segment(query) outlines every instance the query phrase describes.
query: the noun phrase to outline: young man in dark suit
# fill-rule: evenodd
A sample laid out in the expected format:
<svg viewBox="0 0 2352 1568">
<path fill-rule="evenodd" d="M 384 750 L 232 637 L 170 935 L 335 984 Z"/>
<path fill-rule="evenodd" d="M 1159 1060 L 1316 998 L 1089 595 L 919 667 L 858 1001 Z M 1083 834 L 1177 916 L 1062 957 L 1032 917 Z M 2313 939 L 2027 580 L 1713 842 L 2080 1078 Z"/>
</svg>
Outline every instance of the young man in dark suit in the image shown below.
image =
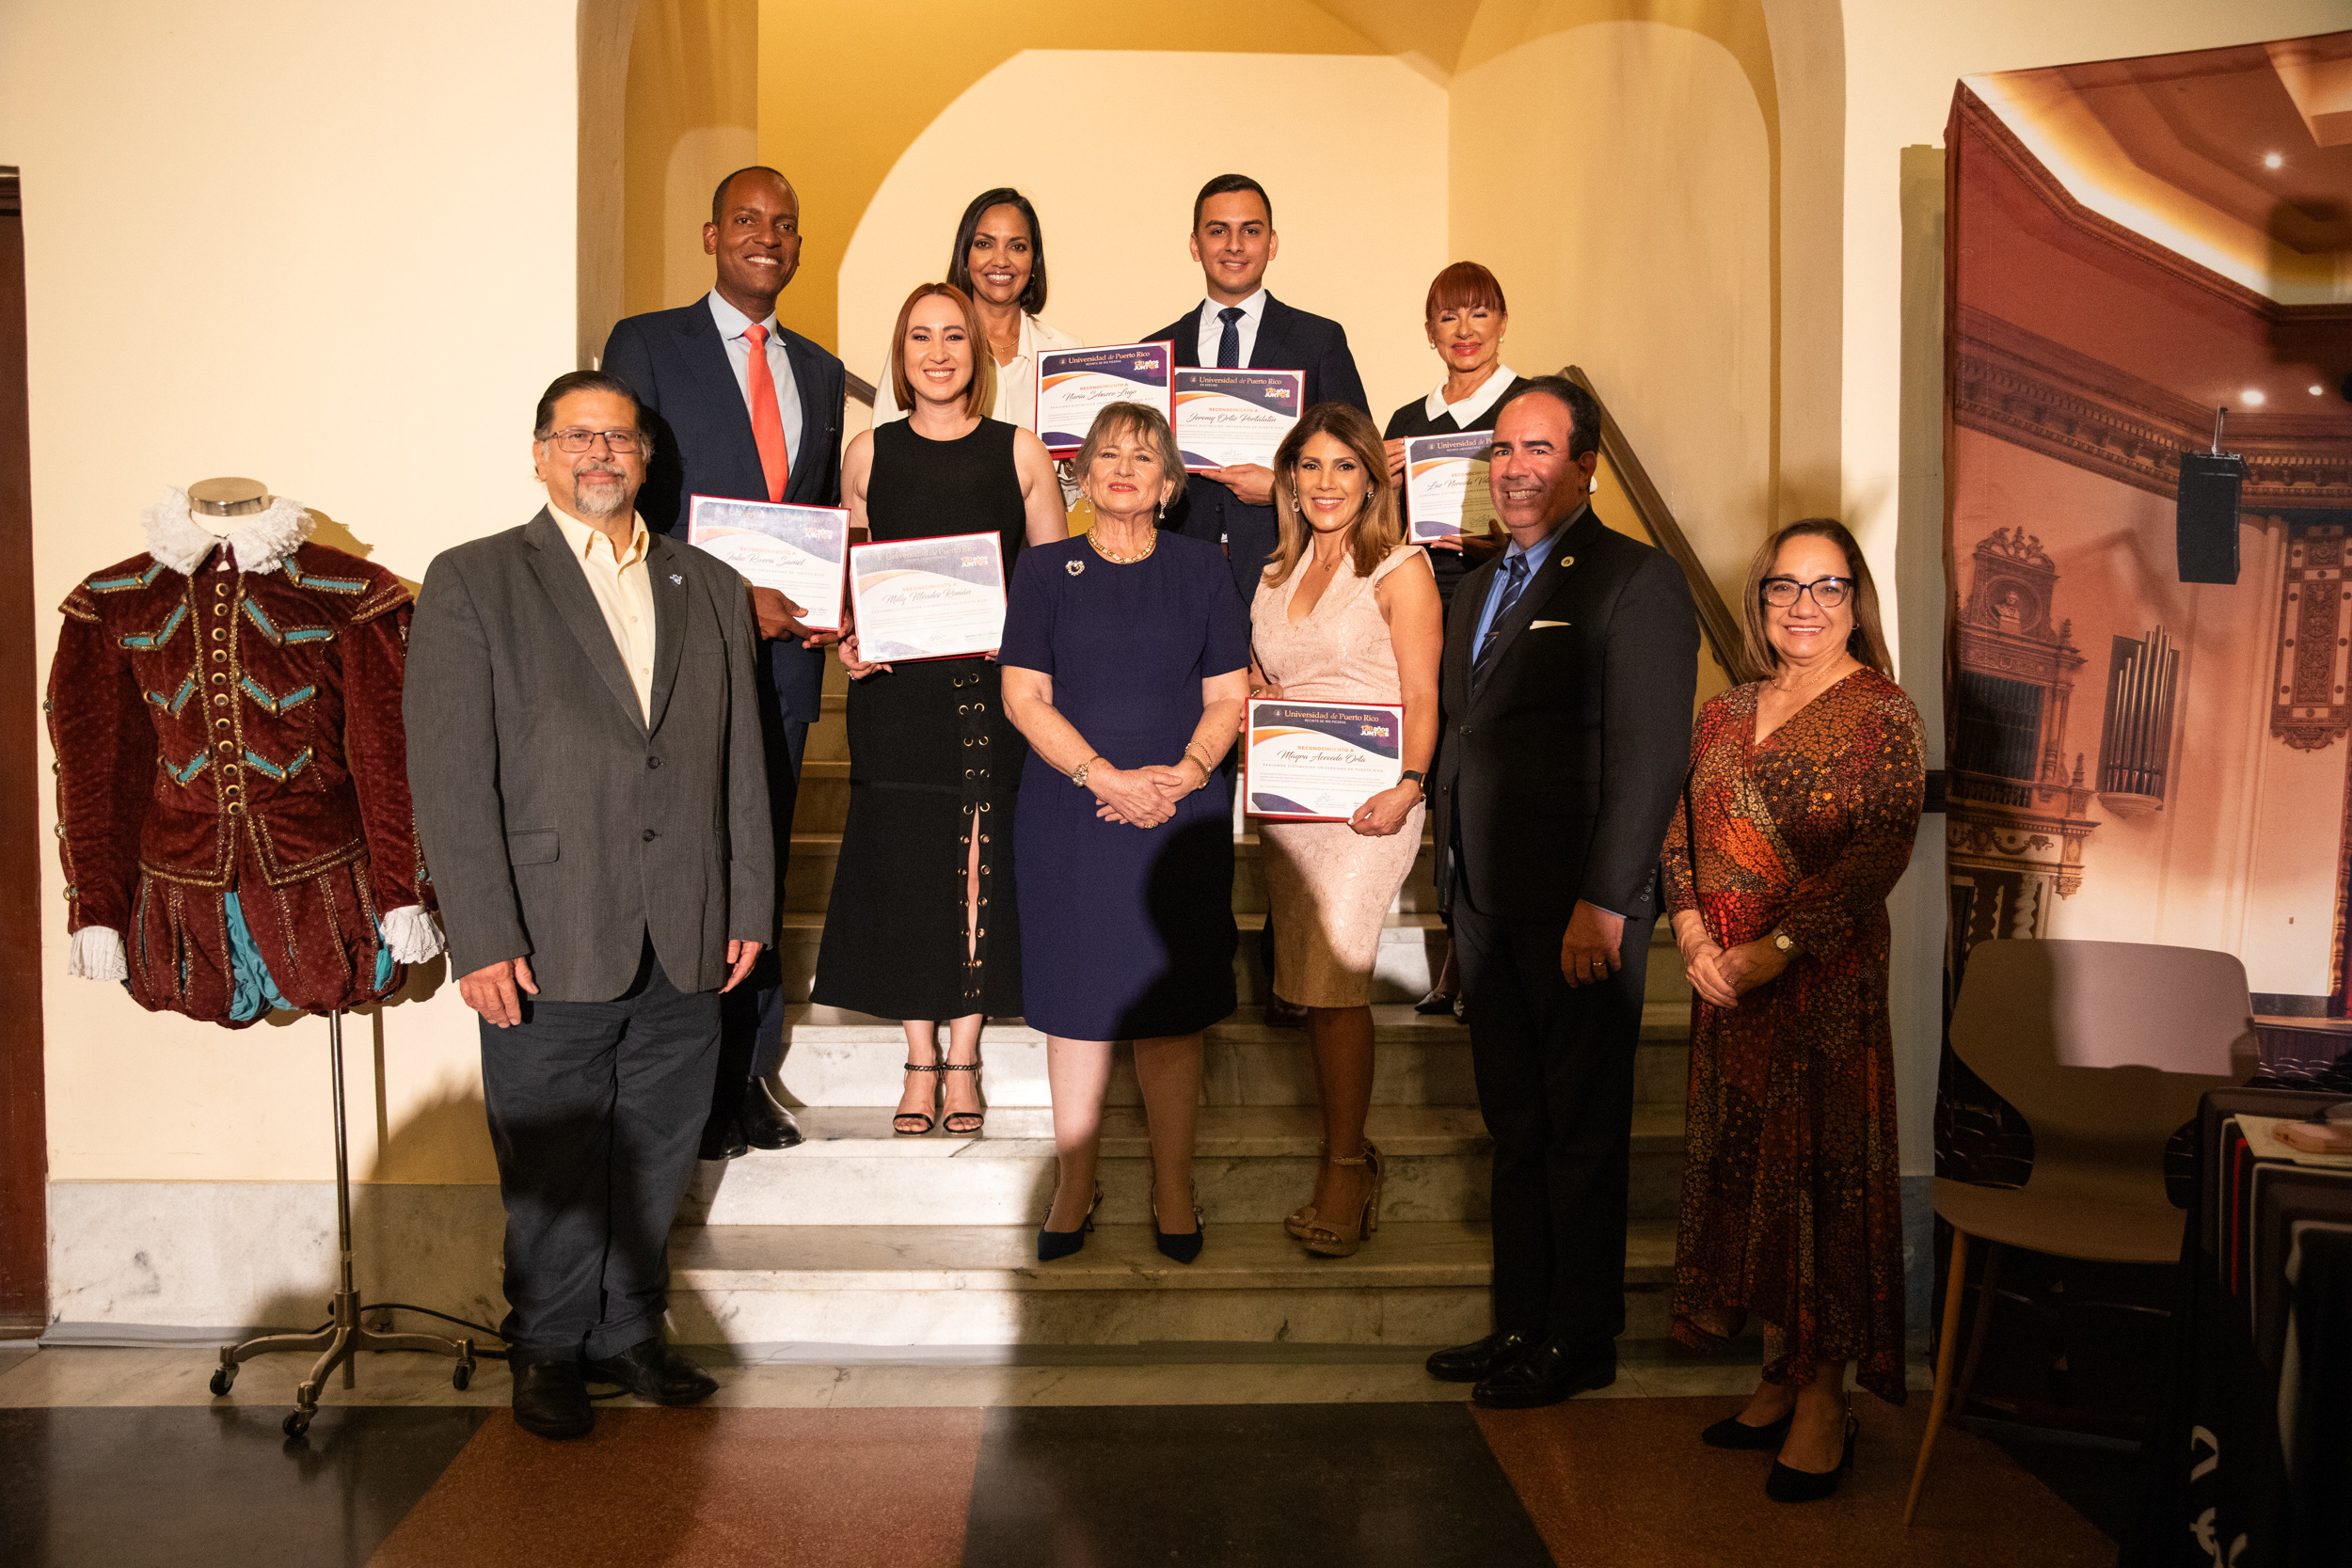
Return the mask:
<svg viewBox="0 0 2352 1568">
<path fill-rule="evenodd" d="M 1263 285 L 1263 274 L 1279 250 L 1269 198 L 1256 180 L 1226 173 L 1211 179 L 1197 195 L 1189 245 L 1193 259 L 1202 266 L 1206 296 L 1200 306 L 1139 341 L 1171 341 L 1176 366 L 1303 371 L 1303 408 L 1327 401 L 1348 403 L 1369 414 L 1368 401 L 1340 323 L 1295 309 L 1273 297 Z M 1269 468 L 1253 463 L 1188 475 L 1184 494 L 1162 523 L 1169 530 L 1222 545 L 1245 608 L 1254 599 L 1262 572 L 1279 543 Z M 1302 1027 L 1307 1011 L 1276 998 L 1269 988 L 1264 1006 L 1268 1022 Z M 1275 968 L 1271 917 L 1261 931 L 1260 952 L 1270 984 Z"/>
<path fill-rule="evenodd" d="M 1587 391 L 1562 377 L 1538 377 L 1504 405 L 1496 424 L 1489 489 L 1511 541 L 1504 554 L 1470 572 L 1457 591 L 1439 676 L 1446 724 L 1434 781 L 1439 891 L 1452 910 L 1482 1114 L 1493 1139 L 1493 1334 L 1429 1357 L 1433 1376 L 1472 1383 L 1475 1403 L 1506 1409 L 1545 1405 L 1613 1382 L 1623 1314 L 1630 1114 L 1647 950 L 1660 905 L 1658 859 L 1687 768 L 1699 636 L 1689 585 L 1667 555 L 1605 527 L 1586 500 L 1597 460 L 1599 410 Z"/>
<path fill-rule="evenodd" d="M 654 462 L 637 503 L 649 527 L 682 538 L 692 495 L 836 507 L 845 378 L 840 359 L 775 321 L 775 300 L 798 269 L 801 243 L 798 194 L 775 169 L 751 166 L 729 175 L 717 188 L 702 243 L 717 263 L 713 291 L 690 306 L 623 319 L 612 329 L 601 366 L 636 389 L 656 439 Z M 764 1078 L 781 1062 L 784 999 L 780 960 L 771 942 L 748 983 L 724 998 L 722 1053 L 700 1156 L 731 1159 L 753 1147 L 782 1149 L 803 1141 L 794 1120 L 766 1091 Z M 799 609 L 773 589 L 753 588 L 750 593 L 763 647 L 757 669 L 779 881 L 787 856 L 806 730 L 820 715 L 824 649 L 838 634 L 812 632 L 797 619 Z"/>
<path fill-rule="evenodd" d="M 1304 407 L 1327 401 L 1344 402 L 1369 412 L 1366 396 L 1341 324 L 1285 305 L 1264 288 L 1263 276 L 1279 250 L 1268 197 L 1257 181 L 1230 173 L 1208 181 L 1197 197 L 1189 248 L 1203 271 L 1206 297 L 1200 305 L 1141 341 L 1172 341 L 1177 366 L 1302 371 Z M 1254 597 L 1260 573 L 1279 543 L 1272 499 L 1272 470 L 1255 464 L 1189 475 L 1184 511 L 1162 525 L 1224 546 L 1245 606 Z"/>
</svg>

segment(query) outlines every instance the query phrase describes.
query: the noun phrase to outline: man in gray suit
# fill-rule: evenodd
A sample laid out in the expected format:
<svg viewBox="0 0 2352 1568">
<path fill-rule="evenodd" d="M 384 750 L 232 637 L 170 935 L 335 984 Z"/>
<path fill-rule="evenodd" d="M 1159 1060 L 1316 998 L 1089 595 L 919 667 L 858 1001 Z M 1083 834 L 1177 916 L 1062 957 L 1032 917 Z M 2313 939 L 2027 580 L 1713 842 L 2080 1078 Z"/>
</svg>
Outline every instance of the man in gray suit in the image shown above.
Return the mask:
<svg viewBox="0 0 2352 1568">
<path fill-rule="evenodd" d="M 585 1380 L 616 1383 L 654 1403 L 692 1403 L 717 1384 L 663 1342 L 667 1231 L 692 1167 L 719 1044 L 719 995 L 742 980 L 773 927 L 774 868 L 748 600 L 738 574 L 692 547 L 647 531 L 633 508 L 652 445 L 628 384 L 607 373 L 573 372 L 558 378 L 539 402 L 532 454 L 550 501 L 528 525 L 446 550 L 429 566 L 412 626 L 404 703 L 418 832 L 439 899 L 460 994 L 481 1016 L 485 1092 L 505 1208 L 506 1320 L 517 1424 L 544 1437 L 580 1436 L 593 1424 Z"/>
</svg>

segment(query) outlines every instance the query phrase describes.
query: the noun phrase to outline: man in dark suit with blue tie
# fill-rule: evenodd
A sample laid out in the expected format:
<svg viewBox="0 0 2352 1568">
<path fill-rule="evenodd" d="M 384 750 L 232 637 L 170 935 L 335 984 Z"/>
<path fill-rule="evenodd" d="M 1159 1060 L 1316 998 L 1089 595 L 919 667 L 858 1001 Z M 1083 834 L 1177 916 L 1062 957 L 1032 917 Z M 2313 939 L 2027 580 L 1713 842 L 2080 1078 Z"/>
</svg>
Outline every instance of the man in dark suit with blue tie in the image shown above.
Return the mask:
<svg viewBox="0 0 2352 1568">
<path fill-rule="evenodd" d="M 1230 172 L 1211 179 L 1197 195 L 1189 249 L 1203 270 L 1206 297 L 1200 306 L 1140 341 L 1172 341 L 1176 366 L 1303 371 L 1302 409 L 1327 401 L 1347 403 L 1369 414 L 1368 401 L 1340 323 L 1289 307 L 1263 287 L 1263 274 L 1279 250 L 1268 195 L 1253 178 Z M 1185 495 L 1164 521 L 1165 528 L 1222 545 L 1245 607 L 1253 600 L 1263 570 L 1279 543 L 1269 468 L 1253 463 L 1188 475 Z M 1273 995 L 1274 943 L 1271 919 L 1261 931 L 1260 951 L 1270 982 L 1264 1007 L 1268 1022 L 1302 1026 L 1307 1012 Z"/>
<path fill-rule="evenodd" d="M 1302 371 L 1304 407 L 1327 401 L 1347 403 L 1369 413 L 1366 395 L 1340 323 L 1295 309 L 1272 296 L 1263 284 L 1264 272 L 1279 251 L 1268 196 L 1256 181 L 1236 173 L 1209 180 L 1196 198 L 1190 250 L 1203 270 L 1207 297 L 1199 307 L 1139 341 L 1172 341 L 1176 366 Z M 1260 574 L 1279 544 L 1270 469 L 1259 465 L 1243 465 L 1188 476 L 1184 507 L 1163 525 L 1224 546 L 1245 605 L 1254 597 Z"/>
<path fill-rule="evenodd" d="M 774 301 L 798 270 L 801 243 L 798 194 L 777 170 L 755 166 L 736 171 L 719 184 L 703 235 L 705 252 L 716 258 L 716 286 L 693 305 L 623 319 L 612 328 L 600 367 L 635 389 L 656 437 L 654 463 L 637 502 L 649 528 L 682 537 L 692 495 L 836 507 L 845 372 L 839 358 L 777 323 Z M 782 1149 L 803 1141 L 793 1118 L 767 1094 L 763 1079 L 781 1062 L 784 999 L 780 960 L 771 942 L 747 982 L 723 998 L 719 1077 L 700 1152 L 704 1159 L 733 1158 L 753 1147 Z M 824 649 L 838 634 L 812 632 L 796 618 L 800 610 L 773 589 L 750 589 L 764 656 L 756 664 L 780 884 L 807 727 L 820 717 Z"/>
</svg>

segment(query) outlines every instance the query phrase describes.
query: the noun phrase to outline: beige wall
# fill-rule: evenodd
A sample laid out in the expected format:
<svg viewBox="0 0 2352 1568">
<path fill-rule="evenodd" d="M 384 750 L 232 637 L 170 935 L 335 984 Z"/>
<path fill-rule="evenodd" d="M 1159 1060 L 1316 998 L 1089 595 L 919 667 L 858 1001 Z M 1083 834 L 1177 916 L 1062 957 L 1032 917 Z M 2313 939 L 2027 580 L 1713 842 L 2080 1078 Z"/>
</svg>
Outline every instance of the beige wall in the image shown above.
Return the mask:
<svg viewBox="0 0 2352 1568">
<path fill-rule="evenodd" d="M 732 170 L 759 162 L 756 131 L 759 15 L 756 0 L 643 0 L 628 52 L 624 198 L 625 299 L 622 313 L 635 314 L 686 304 L 710 288 L 714 264 L 702 249 L 701 233 L 715 183 Z"/>
<path fill-rule="evenodd" d="M 1492 267 L 1513 303 L 1507 356 L 1522 372 L 1544 372 L 1574 361 L 1588 372 L 1719 586 L 1730 596 L 1774 516 L 1771 161 L 1762 109 L 1739 60 L 1712 37 L 1647 21 L 1601 21 L 1515 42 L 1460 73 L 1451 92 L 1452 251 Z"/>
<path fill-rule="evenodd" d="M 906 149 L 875 192 L 848 245 L 839 278 L 838 345 L 850 370 L 879 382 L 898 308 L 912 286 L 943 277 L 956 221 L 971 198 L 995 184 L 1016 185 L 1037 204 L 1047 240 L 1050 294 L 1044 319 L 1086 343 L 1131 342 L 1200 302 L 1202 278 L 1185 245 L 1194 195 L 1209 176 L 1235 167 L 1262 181 L 1272 197 L 1281 252 L 1267 273 L 1268 288 L 1290 304 L 1343 322 L 1377 418 L 1435 382 L 1438 367 L 1419 326 L 1427 282 L 1446 262 L 1446 91 L 1392 57 L 1371 55 L 1195 54 L 1178 56 L 1195 86 L 1186 93 L 1137 89 L 1124 106 L 1117 135 L 1060 135 L 1056 100 L 1078 83 L 1156 83 L 1170 68 L 1171 56 L 1139 52 L 1029 50 L 1013 56 L 961 93 Z M 1408 213 L 1396 211 L 1398 193 L 1411 192 Z"/>
<path fill-rule="evenodd" d="M 574 355 L 575 68 L 573 0 L 327 8 L 287 0 L 19 0 L 0 11 L 0 161 L 24 167 L 38 601 L 54 607 L 81 576 L 143 549 L 139 513 L 169 485 L 223 473 L 256 475 L 330 519 L 321 537 L 365 553 L 412 581 L 447 545 L 524 520 L 538 503 L 525 448 L 532 400 Z M 61 918 L 45 941 L 50 1158 L 53 1179 L 262 1180 L 331 1177 L 323 1022 L 228 1032 L 141 1011 L 119 987 L 65 979 Z M 488 1148 L 478 1115 L 450 1115 L 478 1095 L 472 1019 L 446 986 L 430 1000 L 385 1009 L 379 1108 L 370 1021 L 355 1020 L 351 1055 L 357 1169 L 393 1180 L 488 1180 Z M 64 909 L 55 860 L 44 869 L 44 908 Z M 377 1125 L 396 1132 L 389 1165 L 377 1160 Z"/>
</svg>

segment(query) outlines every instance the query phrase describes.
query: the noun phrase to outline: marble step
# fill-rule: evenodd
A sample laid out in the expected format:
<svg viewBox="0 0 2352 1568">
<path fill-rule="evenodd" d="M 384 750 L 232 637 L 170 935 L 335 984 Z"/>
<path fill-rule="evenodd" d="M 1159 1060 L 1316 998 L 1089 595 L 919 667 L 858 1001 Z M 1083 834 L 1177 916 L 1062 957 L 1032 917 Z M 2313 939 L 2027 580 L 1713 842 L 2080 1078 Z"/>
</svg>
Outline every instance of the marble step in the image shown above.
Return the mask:
<svg viewBox="0 0 2352 1568">
<path fill-rule="evenodd" d="M 1425 995 L 1443 960 L 1446 933 L 1439 916 L 1433 913 L 1393 913 L 1386 917 L 1376 954 L 1370 998 L 1375 1004 L 1412 1002 Z M 808 1001 L 823 928 L 823 914 L 815 911 L 788 911 L 780 915 L 778 943 L 787 998 L 796 1002 Z M 1243 935 L 1234 958 L 1239 999 L 1248 1003 L 1262 1003 L 1266 994 L 1263 967 L 1260 962 L 1257 933 L 1263 925 L 1264 914 L 1242 911 L 1235 918 Z"/>
<path fill-rule="evenodd" d="M 847 801 L 847 764 L 804 765 L 802 803 L 796 805 L 791 852 L 785 881 L 784 907 L 787 911 L 821 913 L 828 905 L 838 862 Z M 1260 840 L 1253 832 L 1234 841 L 1233 906 L 1237 912 L 1263 912 L 1267 907 Z M 1391 907 L 1397 912 L 1435 912 L 1438 907 L 1435 882 L 1435 846 L 1424 838 L 1415 862 Z M 836 799 L 841 816 L 821 821 L 818 813 L 830 813 Z M 842 769 L 837 780 L 829 774 L 832 768 Z M 826 773 L 811 772 L 820 767 Z"/>
<path fill-rule="evenodd" d="M 1488 1332 L 1490 1241 L 1486 1226 L 1447 1221 L 1389 1223 L 1352 1259 L 1311 1258 L 1275 1224 L 1211 1224 L 1203 1253 L 1189 1266 L 1161 1257 L 1141 1216 L 1109 1212 L 1080 1253 L 1044 1265 L 1036 1261 L 1034 1226 L 683 1226 L 671 1235 L 671 1337 L 679 1343 L 770 1346 L 793 1342 L 906 1346 L 1038 1344 L 1106 1345 L 1184 1341 L 1434 1346 L 1466 1341 Z M 1628 1244 L 1627 1337 L 1650 1340 L 1666 1337 L 1675 1226 L 1657 1221 L 1633 1226 Z"/>
<path fill-rule="evenodd" d="M 792 829 L 796 834 L 838 835 L 845 826 L 849 793 L 850 763 L 845 759 L 808 759 L 803 761 L 795 801 Z"/>
<path fill-rule="evenodd" d="M 1014 1226 L 1038 1223 L 1050 1203 L 1057 1165 L 1047 1108 L 992 1107 L 981 1137 L 896 1136 L 890 1128 L 891 1105 L 809 1108 L 796 1114 L 807 1141 L 794 1149 L 703 1164 L 680 1211 L 680 1222 L 720 1226 Z M 1212 1106 L 1200 1112 L 1195 1148 L 1198 1197 L 1212 1224 L 1274 1224 L 1307 1199 L 1315 1179 L 1321 1130 L 1313 1106 Z M 1396 1222 L 1485 1220 L 1488 1212 L 1491 1145 L 1477 1112 L 1468 1107 L 1380 1106 L 1368 1118 L 1368 1132 L 1384 1155 L 1383 1216 Z M 1682 1165 L 1682 1117 L 1679 1107 L 1646 1105 L 1633 1115 L 1629 1214 L 1639 1220 L 1671 1220 L 1677 1212 Z M 1124 1106 L 1105 1112 L 1101 1179 L 1106 1213 L 1148 1213 L 1149 1148 L 1143 1113 Z"/>
<path fill-rule="evenodd" d="M 883 1106 L 897 1103 L 903 1079 L 904 1034 L 898 1022 L 800 1004 L 786 1014 L 787 1054 L 775 1085 L 787 1103 L 816 1107 Z M 1255 1006 L 1207 1030 L 1204 1050 L 1204 1103 L 1210 1106 L 1310 1106 L 1319 1103 L 1310 1042 L 1304 1030 L 1268 1026 Z M 1422 1016 L 1406 1005 L 1375 1006 L 1375 1106 L 1472 1106 L 1476 1099 L 1467 1028 L 1448 1016 Z M 1017 1020 L 991 1021 L 982 1036 L 985 1101 L 997 1108 L 1048 1106 L 1044 1036 Z M 1635 1057 L 1635 1103 L 1680 1107 L 1688 1076 L 1688 1009 L 1654 1004 L 1645 1009 L 1642 1044 Z M 1117 1045 L 1108 1102 L 1116 1107 L 1140 1104 L 1129 1048 Z"/>
</svg>

